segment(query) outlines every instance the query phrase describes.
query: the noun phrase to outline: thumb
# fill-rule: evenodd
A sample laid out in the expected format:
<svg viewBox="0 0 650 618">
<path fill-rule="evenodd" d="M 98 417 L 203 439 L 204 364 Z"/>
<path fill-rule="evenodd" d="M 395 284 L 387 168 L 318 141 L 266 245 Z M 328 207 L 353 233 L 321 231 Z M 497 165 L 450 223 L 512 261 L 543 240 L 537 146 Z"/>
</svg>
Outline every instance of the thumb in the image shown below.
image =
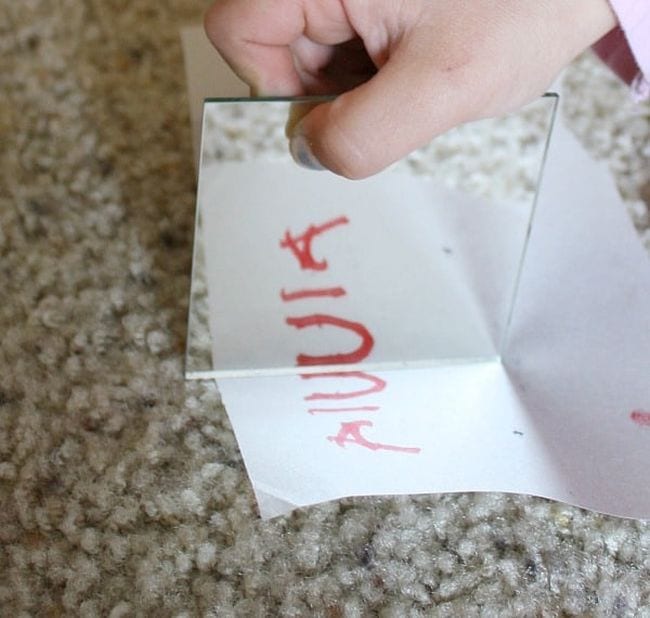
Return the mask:
<svg viewBox="0 0 650 618">
<path fill-rule="evenodd" d="M 458 75 L 452 79 L 433 69 L 429 70 L 421 60 L 396 52 L 369 81 L 341 95 L 333 101 L 315 106 L 290 131 L 290 149 L 295 160 L 301 165 L 315 169 L 327 168 L 338 174 L 351 179 L 360 179 L 378 172 L 447 130 L 472 116 L 475 105 Z"/>
</svg>

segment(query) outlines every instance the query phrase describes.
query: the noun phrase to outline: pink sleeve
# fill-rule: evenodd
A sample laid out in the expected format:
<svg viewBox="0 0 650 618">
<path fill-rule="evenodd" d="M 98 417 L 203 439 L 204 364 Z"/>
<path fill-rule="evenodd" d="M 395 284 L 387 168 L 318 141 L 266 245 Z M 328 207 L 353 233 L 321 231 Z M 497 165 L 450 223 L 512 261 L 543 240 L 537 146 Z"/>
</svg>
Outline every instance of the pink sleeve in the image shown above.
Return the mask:
<svg viewBox="0 0 650 618">
<path fill-rule="evenodd" d="M 638 98 L 650 98 L 650 0 L 609 0 L 612 7 L 618 18 L 620 27 L 624 34 L 637 66 L 637 72 L 631 81 L 634 93 Z M 621 74 L 615 65 L 617 53 L 620 57 L 624 52 L 611 52 L 613 61 L 607 58 L 607 45 L 603 54 L 597 46 L 598 53 L 605 58 L 610 65 Z"/>
</svg>

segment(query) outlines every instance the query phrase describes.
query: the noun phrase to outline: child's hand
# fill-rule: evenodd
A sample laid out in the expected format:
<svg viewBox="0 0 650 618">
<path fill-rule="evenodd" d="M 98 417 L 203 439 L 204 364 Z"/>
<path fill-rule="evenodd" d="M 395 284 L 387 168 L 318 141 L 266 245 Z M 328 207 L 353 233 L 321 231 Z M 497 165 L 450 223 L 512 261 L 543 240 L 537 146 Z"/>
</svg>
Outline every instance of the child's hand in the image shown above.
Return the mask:
<svg viewBox="0 0 650 618">
<path fill-rule="evenodd" d="M 292 154 L 303 163 L 318 167 L 318 163 L 345 177 L 360 178 L 377 172 L 451 127 L 467 121 L 506 113 L 541 95 L 563 67 L 617 24 L 607 0 L 218 0 L 206 15 L 206 31 L 214 44 L 240 77 L 259 95 L 290 95 L 342 93 L 334 102 L 315 106 L 292 130 Z"/>
</svg>

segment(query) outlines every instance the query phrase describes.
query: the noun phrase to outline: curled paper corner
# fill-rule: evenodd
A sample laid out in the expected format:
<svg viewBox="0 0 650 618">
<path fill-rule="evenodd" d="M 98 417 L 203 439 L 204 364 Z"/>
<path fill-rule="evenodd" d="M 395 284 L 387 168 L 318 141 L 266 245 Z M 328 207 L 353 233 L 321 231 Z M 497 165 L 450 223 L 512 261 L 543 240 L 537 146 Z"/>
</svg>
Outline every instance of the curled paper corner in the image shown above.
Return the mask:
<svg viewBox="0 0 650 618">
<path fill-rule="evenodd" d="M 253 489 L 259 509 L 260 517 L 265 520 L 289 514 L 300 506 L 278 497 L 268 490 L 261 489 L 259 485 L 253 483 Z"/>
</svg>

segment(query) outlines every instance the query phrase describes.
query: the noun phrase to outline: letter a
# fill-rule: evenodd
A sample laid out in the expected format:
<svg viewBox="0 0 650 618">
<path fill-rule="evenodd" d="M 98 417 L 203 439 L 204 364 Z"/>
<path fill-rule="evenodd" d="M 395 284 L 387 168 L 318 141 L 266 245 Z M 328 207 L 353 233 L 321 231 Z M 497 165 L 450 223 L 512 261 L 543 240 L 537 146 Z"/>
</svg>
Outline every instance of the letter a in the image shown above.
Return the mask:
<svg viewBox="0 0 650 618">
<path fill-rule="evenodd" d="M 348 217 L 342 216 L 318 226 L 310 225 L 304 233 L 299 236 L 292 236 L 288 229 L 285 233 L 285 237 L 280 241 L 280 248 L 289 248 L 297 259 L 301 269 L 308 270 L 323 271 L 327 269 L 328 265 L 326 260 L 317 261 L 312 254 L 311 244 L 314 237 L 323 233 L 337 226 L 349 223 Z"/>
<path fill-rule="evenodd" d="M 328 436 L 328 440 L 344 448 L 347 443 L 357 444 L 367 449 L 375 451 L 382 450 L 415 454 L 420 453 L 421 449 L 416 447 L 404 447 L 372 442 L 363 437 L 361 433 L 361 428 L 365 426 L 369 427 L 373 426 L 372 422 L 365 420 L 350 422 L 342 422 L 339 432 L 336 436 Z"/>
</svg>

